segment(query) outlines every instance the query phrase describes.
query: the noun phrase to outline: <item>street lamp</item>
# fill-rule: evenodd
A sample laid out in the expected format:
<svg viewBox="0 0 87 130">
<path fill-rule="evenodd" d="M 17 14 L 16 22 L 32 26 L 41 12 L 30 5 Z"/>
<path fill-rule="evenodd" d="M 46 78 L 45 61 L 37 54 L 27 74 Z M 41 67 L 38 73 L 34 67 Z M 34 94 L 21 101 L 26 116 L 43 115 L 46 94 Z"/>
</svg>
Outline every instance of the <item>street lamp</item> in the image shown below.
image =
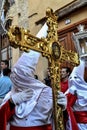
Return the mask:
<svg viewBox="0 0 87 130">
<path fill-rule="evenodd" d="M 80 57 L 85 57 L 83 58 L 87 59 L 87 31 L 85 30 L 84 29 L 84 25 L 82 25 L 80 24 L 77 28 L 79 32 L 75 33 L 73 33 L 73 38 L 75 45 L 77 51 Z"/>
</svg>

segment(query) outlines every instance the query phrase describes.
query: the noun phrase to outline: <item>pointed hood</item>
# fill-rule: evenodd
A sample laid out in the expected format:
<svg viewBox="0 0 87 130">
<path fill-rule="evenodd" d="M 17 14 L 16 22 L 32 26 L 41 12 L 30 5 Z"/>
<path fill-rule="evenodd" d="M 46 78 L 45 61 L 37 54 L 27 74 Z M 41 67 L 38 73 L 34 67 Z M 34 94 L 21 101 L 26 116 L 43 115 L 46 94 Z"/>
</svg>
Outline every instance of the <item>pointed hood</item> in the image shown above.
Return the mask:
<svg viewBox="0 0 87 130">
<path fill-rule="evenodd" d="M 23 87 L 21 86 L 22 84 L 27 87 L 29 83 L 29 78 L 32 77 L 30 78 L 34 77 L 34 73 L 40 56 L 40 53 L 36 52 L 32 50 L 30 50 L 29 53 L 24 52 L 20 58 L 18 59 L 17 63 L 13 66 L 12 70 L 11 79 L 14 85 L 15 84 L 17 86 Z M 47 35 L 47 30 L 48 28 L 46 24 L 44 24 L 44 25 L 41 29 L 36 36 L 37 37 L 39 38 L 44 37 L 44 39 Z"/>
<path fill-rule="evenodd" d="M 76 67 L 75 66 L 70 76 L 69 77 L 69 90 L 72 94 L 73 93 L 78 90 L 80 91 L 81 89 L 81 91 L 84 90 L 85 91 L 86 90 L 87 92 L 87 84 L 84 79 L 84 75 L 85 65 L 85 60 L 81 59 L 83 60 L 80 60 L 80 65 Z"/>
<path fill-rule="evenodd" d="M 81 78 L 84 79 L 84 75 L 85 65 L 85 61 L 81 59 L 80 58 L 80 62 L 79 66 L 75 67 L 74 68 L 70 76 L 71 77 L 75 76 L 73 75 L 77 75 Z"/>
</svg>

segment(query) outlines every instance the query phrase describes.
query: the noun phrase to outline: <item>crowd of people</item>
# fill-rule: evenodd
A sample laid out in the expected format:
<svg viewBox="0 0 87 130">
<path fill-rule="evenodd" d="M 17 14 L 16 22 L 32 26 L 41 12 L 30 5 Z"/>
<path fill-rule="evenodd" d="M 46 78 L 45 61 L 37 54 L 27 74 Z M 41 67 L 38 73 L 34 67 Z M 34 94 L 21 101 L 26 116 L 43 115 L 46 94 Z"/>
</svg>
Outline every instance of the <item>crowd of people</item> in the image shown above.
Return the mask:
<svg viewBox="0 0 87 130">
<path fill-rule="evenodd" d="M 38 79 L 35 75 L 35 71 L 40 55 L 40 53 L 30 50 L 28 53 L 24 52 L 12 68 L 10 72 L 8 68 L 8 67 L 3 69 L 1 78 L 2 77 L 8 76 L 9 77 L 11 82 L 11 86 L 8 93 L 2 97 L 4 98 L 0 106 L 0 130 L 7 130 L 7 124 L 9 124 L 9 130 L 55 130 L 53 115 L 53 104 L 52 87 L 49 85 L 47 85 L 40 81 Z M 87 84 L 84 80 L 85 61 L 84 59 L 80 59 L 80 65 L 79 65 L 72 70 L 72 73 L 68 67 L 64 68 L 61 69 L 61 83 L 60 81 L 61 87 L 61 92 L 57 92 L 57 102 L 63 109 L 63 111 L 67 111 L 67 118 L 64 126 L 66 130 L 86 130 L 87 128 L 87 115 L 86 117 L 87 109 L 87 96 L 86 92 L 87 88 Z M 46 24 L 45 24 L 37 35 L 37 37 L 41 38 L 42 37 L 46 37 L 47 32 L 47 28 Z M 10 73 L 10 78 L 9 76 Z"/>
</svg>

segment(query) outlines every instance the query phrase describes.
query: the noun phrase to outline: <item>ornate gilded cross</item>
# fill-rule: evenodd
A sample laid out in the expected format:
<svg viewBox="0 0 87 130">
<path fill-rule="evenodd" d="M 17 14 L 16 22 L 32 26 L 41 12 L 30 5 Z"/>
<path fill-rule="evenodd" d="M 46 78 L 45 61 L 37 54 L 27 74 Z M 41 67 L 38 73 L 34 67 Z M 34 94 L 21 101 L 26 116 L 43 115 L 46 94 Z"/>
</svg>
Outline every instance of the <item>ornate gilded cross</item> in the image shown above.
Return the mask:
<svg viewBox="0 0 87 130">
<path fill-rule="evenodd" d="M 75 65 L 79 64 L 79 61 L 78 54 L 74 52 L 65 50 L 60 44 L 58 40 L 58 32 L 57 34 L 58 26 L 58 17 L 54 14 L 52 9 L 48 8 L 46 12 L 47 22 L 48 29 L 48 33 L 46 38 L 42 38 L 40 39 L 30 34 L 29 31 L 23 28 L 20 28 L 16 26 L 12 26 L 9 31 L 8 33 L 10 44 L 11 46 L 15 48 L 19 47 L 20 50 L 25 51 L 29 51 L 29 49 L 31 49 L 39 52 L 42 53 L 42 56 L 46 57 L 48 60 L 49 67 L 50 69 L 52 84 L 53 100 L 54 118 L 55 126 L 55 130 L 64 130 L 63 123 L 62 112 L 61 108 L 57 105 L 57 96 L 56 98 L 57 93 L 60 89 L 60 63 L 64 61 L 68 61 Z"/>
</svg>

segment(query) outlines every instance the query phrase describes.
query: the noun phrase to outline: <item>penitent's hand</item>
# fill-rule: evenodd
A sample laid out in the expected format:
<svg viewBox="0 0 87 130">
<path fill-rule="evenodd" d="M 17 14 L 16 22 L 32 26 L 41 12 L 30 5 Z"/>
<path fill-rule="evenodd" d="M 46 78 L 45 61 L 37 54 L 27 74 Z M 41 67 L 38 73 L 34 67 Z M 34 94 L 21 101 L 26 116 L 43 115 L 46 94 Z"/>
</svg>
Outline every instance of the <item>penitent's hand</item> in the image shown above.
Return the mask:
<svg viewBox="0 0 87 130">
<path fill-rule="evenodd" d="M 67 105 L 67 97 L 62 93 L 64 92 L 58 92 L 58 94 L 57 98 L 58 96 L 57 101 L 58 105 L 60 105 L 61 106 L 63 110 L 65 110 Z"/>
<path fill-rule="evenodd" d="M 31 89 L 26 90 L 21 92 L 16 93 L 13 95 L 11 97 L 12 102 L 16 105 L 17 104 L 19 104 L 25 101 L 29 101 L 31 99 L 33 95 L 33 90 Z"/>
</svg>

